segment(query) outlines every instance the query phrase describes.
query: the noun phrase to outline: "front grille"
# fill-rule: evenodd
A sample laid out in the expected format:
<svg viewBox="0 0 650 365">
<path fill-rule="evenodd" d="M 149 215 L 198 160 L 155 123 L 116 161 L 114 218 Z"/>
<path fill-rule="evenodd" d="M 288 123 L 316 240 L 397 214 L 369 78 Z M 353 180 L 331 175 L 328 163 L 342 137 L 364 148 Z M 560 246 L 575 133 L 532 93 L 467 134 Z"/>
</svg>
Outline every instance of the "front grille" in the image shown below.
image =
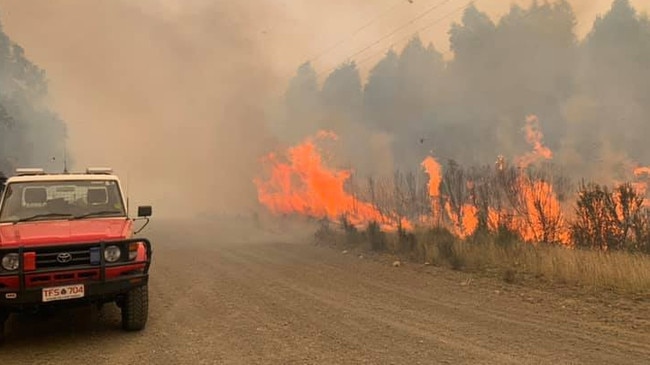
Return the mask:
<svg viewBox="0 0 650 365">
<path fill-rule="evenodd" d="M 98 269 L 95 269 L 91 271 L 77 271 L 69 273 L 61 274 L 51 273 L 45 274 L 27 275 L 25 279 L 28 286 L 40 285 L 53 284 L 59 282 L 64 282 L 84 280 L 96 279 L 100 277 L 100 273 Z"/>
<path fill-rule="evenodd" d="M 73 246 L 68 249 L 56 248 L 57 249 L 41 248 L 36 250 L 36 268 L 39 269 L 64 267 L 82 265 L 91 265 L 90 250 L 91 247 L 100 247 L 93 244 L 93 246 L 80 246 L 82 247 Z M 67 260 L 60 260 L 56 258 L 67 258 Z"/>
</svg>

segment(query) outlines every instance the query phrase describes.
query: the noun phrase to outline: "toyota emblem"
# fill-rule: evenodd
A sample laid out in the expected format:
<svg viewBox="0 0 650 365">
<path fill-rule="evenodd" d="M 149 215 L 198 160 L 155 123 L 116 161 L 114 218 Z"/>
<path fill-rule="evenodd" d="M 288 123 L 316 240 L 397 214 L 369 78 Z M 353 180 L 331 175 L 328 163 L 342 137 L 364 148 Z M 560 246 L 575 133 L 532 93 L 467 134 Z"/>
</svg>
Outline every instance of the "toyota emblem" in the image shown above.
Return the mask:
<svg viewBox="0 0 650 365">
<path fill-rule="evenodd" d="M 70 253 L 64 252 L 63 253 L 59 253 L 56 258 L 59 263 L 67 263 L 71 261 L 72 260 L 72 256 Z"/>
</svg>

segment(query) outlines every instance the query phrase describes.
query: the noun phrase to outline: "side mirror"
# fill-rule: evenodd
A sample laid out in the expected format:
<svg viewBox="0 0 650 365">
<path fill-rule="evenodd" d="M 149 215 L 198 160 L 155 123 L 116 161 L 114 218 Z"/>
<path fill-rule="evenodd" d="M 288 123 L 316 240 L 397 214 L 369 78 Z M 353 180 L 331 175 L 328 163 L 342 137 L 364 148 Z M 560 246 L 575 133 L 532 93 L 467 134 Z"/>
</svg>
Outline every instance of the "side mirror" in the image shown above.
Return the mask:
<svg viewBox="0 0 650 365">
<path fill-rule="evenodd" d="M 138 217 L 150 217 L 152 214 L 152 207 L 150 206 L 139 206 L 138 209 Z"/>
</svg>

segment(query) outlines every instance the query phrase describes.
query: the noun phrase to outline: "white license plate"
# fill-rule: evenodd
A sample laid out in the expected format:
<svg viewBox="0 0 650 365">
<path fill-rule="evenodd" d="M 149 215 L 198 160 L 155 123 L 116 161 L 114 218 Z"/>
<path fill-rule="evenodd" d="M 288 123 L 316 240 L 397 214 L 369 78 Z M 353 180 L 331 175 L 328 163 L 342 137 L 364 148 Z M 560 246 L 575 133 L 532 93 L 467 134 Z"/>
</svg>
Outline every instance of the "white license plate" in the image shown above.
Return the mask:
<svg viewBox="0 0 650 365">
<path fill-rule="evenodd" d="M 76 285 L 71 285 L 55 287 L 45 288 L 42 289 L 42 298 L 43 302 L 47 302 L 51 301 L 71 299 L 84 297 L 85 293 L 85 289 L 83 284 Z"/>
</svg>

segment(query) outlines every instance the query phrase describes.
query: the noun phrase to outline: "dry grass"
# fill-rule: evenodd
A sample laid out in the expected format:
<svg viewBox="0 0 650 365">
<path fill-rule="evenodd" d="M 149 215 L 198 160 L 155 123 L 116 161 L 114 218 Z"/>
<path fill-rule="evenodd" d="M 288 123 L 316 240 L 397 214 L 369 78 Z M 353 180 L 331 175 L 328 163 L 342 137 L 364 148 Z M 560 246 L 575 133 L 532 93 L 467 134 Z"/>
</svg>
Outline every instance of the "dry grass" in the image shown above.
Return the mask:
<svg viewBox="0 0 650 365">
<path fill-rule="evenodd" d="M 460 240 L 444 229 L 416 230 L 414 238 L 406 239 L 395 233 L 386 234 L 384 252 L 402 256 L 416 262 L 449 267 L 459 270 L 498 275 L 505 281 L 511 283 L 527 280 L 535 280 L 582 287 L 592 289 L 604 289 L 628 293 L 650 293 L 650 256 L 623 252 L 604 252 L 589 250 L 567 248 L 559 246 L 541 245 L 535 246 L 492 236 L 467 240 Z M 344 230 L 330 230 L 329 234 L 331 242 L 346 242 Z M 362 241 L 363 248 L 370 249 L 365 232 L 357 232 L 356 242 Z"/>
<path fill-rule="evenodd" d="M 469 242 L 456 242 L 454 249 L 466 264 L 467 268 L 476 270 L 487 269 L 495 269 L 502 274 L 505 281 L 514 282 L 518 276 L 526 275 L 558 283 L 586 286 L 594 288 L 611 289 L 629 292 L 645 292 L 650 291 L 650 257 L 637 254 L 630 254 L 622 252 L 612 252 L 608 253 L 593 251 L 571 249 L 555 246 L 548 246 L 536 247 L 526 244 L 514 244 L 505 246 L 492 242 L 478 244 Z"/>
</svg>

